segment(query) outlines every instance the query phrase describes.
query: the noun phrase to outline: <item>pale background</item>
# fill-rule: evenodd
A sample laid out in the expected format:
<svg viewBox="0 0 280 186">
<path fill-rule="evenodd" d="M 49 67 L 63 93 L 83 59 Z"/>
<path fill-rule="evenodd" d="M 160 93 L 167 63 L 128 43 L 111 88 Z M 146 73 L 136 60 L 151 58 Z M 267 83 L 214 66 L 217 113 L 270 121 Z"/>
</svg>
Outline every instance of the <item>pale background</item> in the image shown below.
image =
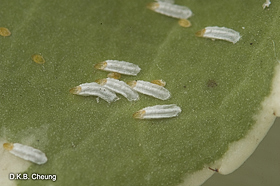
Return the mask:
<svg viewBox="0 0 280 186">
<path fill-rule="evenodd" d="M 249 158 L 239 169 L 232 173 L 228 175 L 222 175 L 215 173 L 210 179 L 205 182 L 202 186 L 280 186 L 280 118 L 277 118 L 275 122 L 269 131 L 267 135 L 260 144 L 254 153 Z"/>
</svg>

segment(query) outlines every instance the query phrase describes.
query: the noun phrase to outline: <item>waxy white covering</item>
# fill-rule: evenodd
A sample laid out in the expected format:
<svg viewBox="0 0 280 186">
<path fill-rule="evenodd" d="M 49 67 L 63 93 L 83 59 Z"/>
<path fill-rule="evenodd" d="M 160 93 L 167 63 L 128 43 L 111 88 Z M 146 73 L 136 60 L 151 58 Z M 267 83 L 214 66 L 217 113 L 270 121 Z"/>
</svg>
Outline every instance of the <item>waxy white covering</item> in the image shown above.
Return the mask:
<svg viewBox="0 0 280 186">
<path fill-rule="evenodd" d="M 117 80 L 118 79 L 109 78 L 105 78 L 106 82 L 103 86 L 108 89 L 112 91 L 120 94 L 127 98 L 130 101 L 135 101 L 139 99 L 139 96 L 137 92 L 133 90 L 130 86 L 125 83 L 125 82 Z"/>
<path fill-rule="evenodd" d="M 171 105 L 158 105 L 147 107 L 144 108 L 137 112 L 135 112 L 140 114 L 134 114 L 135 118 L 142 119 L 154 119 L 169 118 L 179 116 L 177 115 L 181 112 L 181 108 L 178 106 L 174 104 L 169 104 Z"/>
<path fill-rule="evenodd" d="M 224 27 L 220 27 L 215 26 L 211 27 L 206 27 L 202 37 L 214 39 L 218 39 L 225 40 L 230 42 L 235 43 L 240 40 L 241 36 L 240 36 L 239 32 L 235 31 L 235 30 Z"/>
<path fill-rule="evenodd" d="M 112 92 L 109 90 L 103 87 L 97 83 L 93 82 L 91 83 L 86 83 L 79 85 L 81 88 L 80 92 L 77 93 L 77 95 L 88 96 L 97 96 L 103 99 L 109 103 L 115 101 L 119 99 L 114 92 Z"/>
<path fill-rule="evenodd" d="M 157 3 L 153 3 L 150 8 L 151 9 L 156 12 L 161 14 L 176 18 L 183 19 L 187 19 L 192 16 L 192 12 L 188 7 L 177 5 L 167 2 L 157 1 Z"/>
<path fill-rule="evenodd" d="M 169 91 L 163 87 L 156 84 L 151 83 L 146 81 L 138 80 L 137 80 L 134 86 L 132 86 L 133 89 L 140 93 L 155 97 L 156 98 L 163 100 L 167 100 L 171 96 Z"/>
<path fill-rule="evenodd" d="M 136 75 L 140 72 L 141 68 L 139 66 L 129 62 L 124 61 L 112 60 L 107 60 L 103 62 L 100 63 L 104 63 L 103 64 L 101 68 L 96 68 L 98 69 L 111 72 L 116 72 L 121 74 L 137 76 Z M 97 65 L 96 65 L 97 67 L 99 66 Z"/>
<path fill-rule="evenodd" d="M 14 143 L 13 146 L 13 147 L 9 152 L 14 155 L 21 158 L 32 162 L 38 164 L 43 164 L 47 162 L 47 158 L 45 154 L 41 151 L 32 147 L 24 145 L 18 143 Z"/>
</svg>

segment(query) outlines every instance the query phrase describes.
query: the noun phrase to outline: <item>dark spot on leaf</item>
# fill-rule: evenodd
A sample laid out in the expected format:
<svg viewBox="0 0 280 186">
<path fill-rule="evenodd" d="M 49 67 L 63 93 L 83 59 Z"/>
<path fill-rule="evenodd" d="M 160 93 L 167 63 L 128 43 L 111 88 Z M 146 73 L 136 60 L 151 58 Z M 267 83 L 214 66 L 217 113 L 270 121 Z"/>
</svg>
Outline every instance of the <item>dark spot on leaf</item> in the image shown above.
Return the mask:
<svg viewBox="0 0 280 186">
<path fill-rule="evenodd" d="M 209 80 L 207 83 L 207 87 L 213 88 L 217 86 L 218 86 L 218 85 L 215 80 Z"/>
<path fill-rule="evenodd" d="M 250 43 L 250 45 L 253 45 L 253 43 Z"/>
<path fill-rule="evenodd" d="M 214 168 L 216 169 L 214 169 L 210 167 L 208 168 L 211 170 L 217 172 L 219 172 L 218 169 Z"/>
<path fill-rule="evenodd" d="M 75 148 L 75 144 L 72 142 L 71 144 L 72 148 Z"/>
<path fill-rule="evenodd" d="M 185 88 L 186 88 L 186 86 L 182 86 Z"/>
</svg>

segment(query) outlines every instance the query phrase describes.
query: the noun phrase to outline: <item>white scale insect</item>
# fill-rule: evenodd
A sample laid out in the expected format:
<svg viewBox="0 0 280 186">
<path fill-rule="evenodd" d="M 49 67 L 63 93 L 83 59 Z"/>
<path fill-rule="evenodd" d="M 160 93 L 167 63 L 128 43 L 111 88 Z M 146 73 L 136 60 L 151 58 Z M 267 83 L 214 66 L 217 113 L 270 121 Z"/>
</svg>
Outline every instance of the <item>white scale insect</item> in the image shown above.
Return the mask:
<svg viewBox="0 0 280 186">
<path fill-rule="evenodd" d="M 130 87 L 140 93 L 155 97 L 156 98 L 163 100 L 168 100 L 166 99 L 170 98 L 170 92 L 162 86 L 152 83 L 146 81 L 138 80 L 136 81 L 132 81 L 127 83 Z"/>
<path fill-rule="evenodd" d="M 131 87 L 124 82 L 119 80 L 110 78 L 105 78 L 107 79 L 102 79 L 96 80 L 97 83 L 112 91 L 120 94 L 127 98 L 130 101 L 135 101 L 139 99 L 139 96 L 137 92 L 132 89 L 131 88 Z"/>
<path fill-rule="evenodd" d="M 17 143 L 11 144 L 13 143 L 5 143 L 4 142 L 3 147 L 7 150 L 12 154 L 25 160 L 27 160 L 37 164 L 43 164 L 47 162 L 47 158 L 45 154 L 41 151 L 32 147 L 24 145 Z"/>
<path fill-rule="evenodd" d="M 156 1 L 158 2 L 149 3 L 146 7 L 158 13 L 172 17 L 182 19 L 187 19 L 192 16 L 192 12 L 188 7 L 177 5 L 171 3 L 160 1 Z"/>
<path fill-rule="evenodd" d="M 169 104 L 171 105 L 158 105 L 147 107 L 144 108 L 140 110 L 133 114 L 133 117 L 137 119 L 158 119 L 176 117 L 181 112 L 181 108 L 174 104 Z"/>
<path fill-rule="evenodd" d="M 127 62 L 123 61 L 113 60 L 106 60 L 106 61 L 95 64 L 94 68 L 95 67 L 97 69 L 107 71 L 121 73 L 119 74 L 131 75 L 135 76 L 140 72 L 141 68 L 139 66 L 132 63 Z"/>
<path fill-rule="evenodd" d="M 71 89 L 70 88 L 70 93 L 79 95 L 84 96 L 97 96 L 103 99 L 109 103 L 116 101 L 119 99 L 116 95 L 116 94 L 98 84 L 99 83 L 93 82 L 91 83 L 85 83 Z"/>
<path fill-rule="evenodd" d="M 218 39 L 225 40 L 231 42 L 235 44 L 241 37 L 239 33 L 239 32 L 236 31 L 225 27 L 221 27 L 214 26 L 210 27 L 207 27 L 197 32 L 196 31 L 196 36 L 199 37 L 209 38 L 214 39 Z"/>
<path fill-rule="evenodd" d="M 158 2 L 164 2 L 174 4 L 175 0 L 155 0 Z"/>
<path fill-rule="evenodd" d="M 157 2 L 149 3 L 147 6 L 147 8 L 152 10 L 158 13 L 168 16 L 181 19 L 178 22 L 180 26 L 185 27 L 190 27 L 191 25 L 191 24 L 187 19 L 193 15 L 191 10 L 187 7 L 173 4 L 174 2 L 175 1 L 165 0 L 157 0 Z"/>
</svg>

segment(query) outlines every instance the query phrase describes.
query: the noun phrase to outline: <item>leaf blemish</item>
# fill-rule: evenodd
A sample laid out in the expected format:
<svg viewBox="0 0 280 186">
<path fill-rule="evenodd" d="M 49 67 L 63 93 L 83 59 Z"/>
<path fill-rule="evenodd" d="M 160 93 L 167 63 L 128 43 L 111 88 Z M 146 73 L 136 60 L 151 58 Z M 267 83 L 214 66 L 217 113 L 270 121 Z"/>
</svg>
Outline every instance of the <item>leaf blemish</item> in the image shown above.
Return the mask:
<svg viewBox="0 0 280 186">
<path fill-rule="evenodd" d="M 0 28 L 0 35 L 4 37 L 12 35 L 11 34 L 11 33 L 7 28 L 1 27 Z"/>
<path fill-rule="evenodd" d="M 38 64 L 44 64 L 45 62 L 45 61 L 43 57 L 44 56 L 42 56 L 38 54 L 34 54 L 33 56 L 32 54 L 32 60 Z"/>
<path fill-rule="evenodd" d="M 210 167 L 209 168 L 209 169 L 215 172 L 219 172 L 219 170 L 215 168 L 216 169 L 214 169 Z"/>
<path fill-rule="evenodd" d="M 186 28 L 191 26 L 191 22 L 189 20 L 185 19 L 180 19 L 178 22 L 179 25 L 183 27 L 187 27 Z"/>
<path fill-rule="evenodd" d="M 213 88 L 218 86 L 218 85 L 215 80 L 209 80 L 207 83 L 207 87 Z"/>
</svg>

